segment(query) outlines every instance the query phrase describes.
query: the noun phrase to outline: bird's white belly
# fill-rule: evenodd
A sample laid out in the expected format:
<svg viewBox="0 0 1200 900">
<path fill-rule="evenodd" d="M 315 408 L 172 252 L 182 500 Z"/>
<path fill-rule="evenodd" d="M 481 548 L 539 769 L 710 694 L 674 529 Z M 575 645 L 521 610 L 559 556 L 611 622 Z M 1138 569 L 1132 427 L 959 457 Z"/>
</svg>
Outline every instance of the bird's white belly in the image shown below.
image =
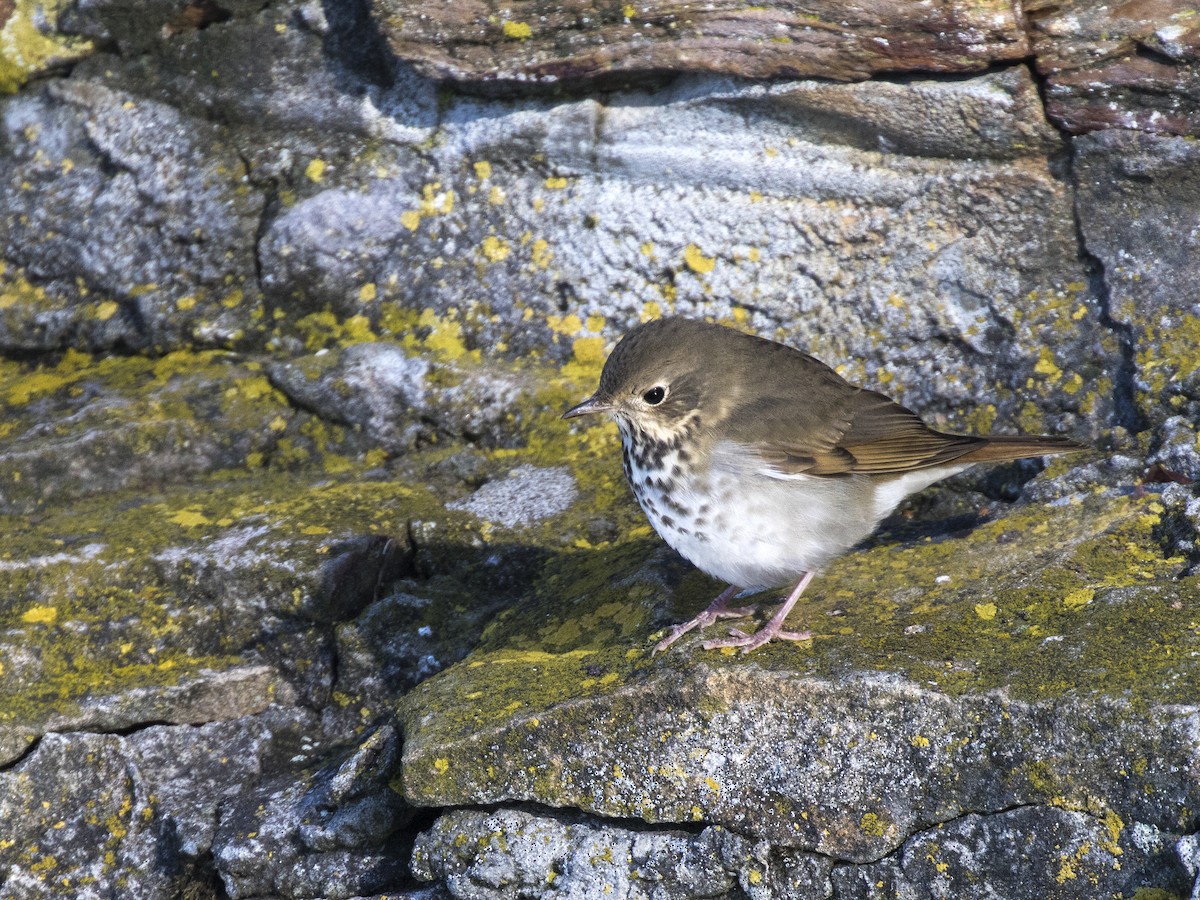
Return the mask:
<svg viewBox="0 0 1200 900">
<path fill-rule="evenodd" d="M 869 534 L 877 523 L 871 499 L 875 489 L 869 479 L 857 477 L 831 479 L 808 476 L 779 480 L 755 472 L 737 471 L 717 464 L 698 474 L 686 472 L 670 479 L 670 490 L 663 489 L 664 473 L 672 472 L 675 461 L 668 452 L 662 470 L 646 471 L 633 460 L 629 477 L 635 494 L 654 528 L 671 547 L 709 575 L 740 587 L 774 587 L 796 580 L 803 572 L 819 569 Z"/>
<path fill-rule="evenodd" d="M 826 477 L 802 475 L 776 476 L 765 473 L 756 460 L 731 444 L 717 444 L 707 468 L 699 472 L 678 463 L 676 452 L 666 453 L 661 469 L 647 470 L 631 459 L 629 475 L 634 492 L 654 528 L 673 549 L 711 576 L 740 587 L 774 587 L 797 580 L 806 571 L 819 570 L 870 534 L 905 496 L 965 467 L 924 470 L 884 481 L 857 475 Z"/>
</svg>

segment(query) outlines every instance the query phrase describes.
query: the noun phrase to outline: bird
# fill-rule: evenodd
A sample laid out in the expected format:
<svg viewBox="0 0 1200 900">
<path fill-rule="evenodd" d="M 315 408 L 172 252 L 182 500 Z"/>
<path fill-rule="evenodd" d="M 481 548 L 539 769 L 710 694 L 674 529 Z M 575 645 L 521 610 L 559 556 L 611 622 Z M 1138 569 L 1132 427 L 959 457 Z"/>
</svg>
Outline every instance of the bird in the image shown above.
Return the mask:
<svg viewBox="0 0 1200 900">
<path fill-rule="evenodd" d="M 1086 446 L 1065 436 L 967 435 L 936 431 L 912 411 L 880 393 L 851 384 L 823 362 L 795 348 L 725 326 L 683 316 L 669 316 L 642 323 L 624 334 L 605 361 L 595 393 L 564 412 L 563 419 L 602 414 L 614 419 L 620 434 L 624 473 L 641 508 L 664 542 L 702 571 L 728 585 L 702 613 L 671 628 L 654 649 L 662 652 L 686 633 L 722 620 L 753 615 L 757 608 L 730 606 L 737 596 L 789 585 L 793 587 L 769 621 L 755 632 L 730 627 L 727 637 L 703 642 L 703 649 L 738 648 L 746 654 L 773 640 L 805 641 L 812 632 L 784 629 L 785 620 L 816 574 L 872 533 L 906 496 L 978 463 L 999 462 L 1084 450 Z"/>
</svg>

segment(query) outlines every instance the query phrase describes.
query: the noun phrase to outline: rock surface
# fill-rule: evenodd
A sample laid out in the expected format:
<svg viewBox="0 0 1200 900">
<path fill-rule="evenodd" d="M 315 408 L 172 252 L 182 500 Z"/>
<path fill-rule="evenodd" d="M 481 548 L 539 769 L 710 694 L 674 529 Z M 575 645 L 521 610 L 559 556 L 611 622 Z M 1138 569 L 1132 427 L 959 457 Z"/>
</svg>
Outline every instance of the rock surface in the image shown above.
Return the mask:
<svg viewBox="0 0 1200 900">
<path fill-rule="evenodd" d="M 1046 101 L 1048 114 L 1068 130 L 1079 133 L 1112 128 L 1182 135 L 1195 134 L 1200 122 L 1197 63 L 1200 58 L 1200 28 L 1192 11 L 1172 3 L 1138 2 L 1110 5 L 1071 0 L 1065 3 L 1036 3 L 1024 5 L 1031 24 L 1031 41 L 1037 68 L 1047 79 Z"/>
<path fill-rule="evenodd" d="M 768 4 L 665 2 L 658 0 L 620 5 L 574 2 L 549 6 L 525 0 L 432 6 L 411 0 L 373 0 L 374 13 L 393 50 L 423 74 L 476 86 L 498 83 L 508 86 L 618 82 L 675 72 L 720 74 L 744 78 L 815 78 L 849 82 L 908 72 L 970 73 L 1030 57 L 1045 83 L 1046 114 L 1061 128 L 1073 134 L 1115 128 L 1194 136 L 1200 123 L 1200 31 L 1193 8 L 1170 2 L 1095 3 L 1085 0 L 1017 2 L 964 0 L 946 3 L 895 2 Z"/>
<path fill-rule="evenodd" d="M 1197 897 L 1199 822 L 1200 307 L 1196 271 L 1195 16 L 1167 3 L 968 3 L 808 6 L 459 4 L 0 0 L 0 842 L 0 897 L 694 897 L 1138 897 Z M 662 628 L 699 610 L 719 588 L 663 548 L 627 494 L 612 426 L 561 422 L 560 412 L 591 392 L 608 347 L 632 323 L 668 312 L 702 315 L 792 342 L 953 430 L 1068 432 L 1096 444 L 1096 454 L 968 472 L 917 498 L 814 584 L 797 616 L 817 637 L 742 657 L 703 652 L 691 637 L 665 655 L 649 653 Z"/>
<path fill-rule="evenodd" d="M 882 72 L 908 71 L 969 72 L 1028 55 L 1028 42 L 1017 8 L 1009 3 L 971 0 L 936 6 L 911 2 L 809 3 L 800 9 L 782 2 L 748 7 L 738 3 L 648 2 L 622 5 L 574 2 L 553 6 L 522 0 L 514 3 L 480 2 L 429 7 L 406 0 L 375 0 L 375 13 L 398 56 L 412 61 L 423 74 L 469 81 L 485 80 L 551 82 L 590 79 L 621 72 L 712 72 L 759 78 L 783 76 L 857 80 Z"/>
<path fill-rule="evenodd" d="M 1068 497 L 1055 510 L 1027 510 L 977 528 L 968 539 L 881 545 L 842 560 L 812 590 L 805 619 L 817 634 L 811 648 L 768 647 L 749 658 L 702 653 L 690 638 L 679 650 L 651 657 L 655 622 L 640 594 L 656 582 L 653 564 L 632 579 L 613 576 L 565 603 L 547 589 L 542 606 L 514 614 L 489 632 L 469 660 L 419 685 L 402 703 L 407 744 L 399 786 L 412 803 L 435 807 L 527 801 L 682 828 L 711 822 L 778 852 L 802 851 L 825 863 L 805 878 L 799 896 L 819 896 L 830 866 L 841 867 L 836 896 L 894 896 L 868 887 L 881 880 L 918 896 L 935 884 L 940 896 L 955 896 L 955 878 L 995 880 L 997 896 L 1040 896 L 1057 877 L 1082 880 L 1069 896 L 1088 896 L 1102 870 L 1113 896 L 1139 886 L 1175 891 L 1190 880 L 1173 844 L 1194 829 L 1200 759 L 1196 736 L 1200 718 L 1189 678 L 1200 644 L 1193 613 L 1200 594 L 1195 575 L 1162 592 L 1160 577 L 1187 569 L 1184 557 L 1164 558 L 1155 538 L 1159 501 Z M 444 877 L 456 896 L 476 896 L 456 882 L 478 883 L 477 861 L 461 872 L 445 838 L 427 848 L 421 866 Z M 970 849 L 933 871 L 915 868 L 909 858 L 943 839 Z M 478 821 L 462 827 L 471 848 L 482 846 Z M 872 582 L 876 585 L 869 610 L 859 600 Z M 1158 644 L 1153 662 L 1137 649 Z M 1145 569 L 1128 571 L 1124 561 L 1135 557 Z M 1108 569 L 1108 588 L 1090 587 Z"/>
</svg>

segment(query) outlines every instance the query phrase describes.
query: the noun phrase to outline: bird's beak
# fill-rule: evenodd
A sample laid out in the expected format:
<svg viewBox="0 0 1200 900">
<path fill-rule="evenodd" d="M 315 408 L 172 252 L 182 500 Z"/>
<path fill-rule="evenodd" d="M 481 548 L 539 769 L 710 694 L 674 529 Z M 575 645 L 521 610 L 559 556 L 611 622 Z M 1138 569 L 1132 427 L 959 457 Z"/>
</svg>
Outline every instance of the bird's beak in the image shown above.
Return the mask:
<svg viewBox="0 0 1200 900">
<path fill-rule="evenodd" d="M 565 412 L 562 417 L 564 419 L 611 411 L 614 407 L 610 403 L 606 403 L 599 401 L 595 394 Z"/>
</svg>

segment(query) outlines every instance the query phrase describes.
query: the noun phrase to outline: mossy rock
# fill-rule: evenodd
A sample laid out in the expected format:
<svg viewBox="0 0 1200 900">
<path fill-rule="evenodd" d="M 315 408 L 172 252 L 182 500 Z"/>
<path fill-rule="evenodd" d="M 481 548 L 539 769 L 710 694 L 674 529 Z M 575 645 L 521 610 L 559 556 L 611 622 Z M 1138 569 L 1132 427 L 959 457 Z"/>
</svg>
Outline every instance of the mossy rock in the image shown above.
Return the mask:
<svg viewBox="0 0 1200 900">
<path fill-rule="evenodd" d="M 1158 531 L 1165 508 L 1159 497 L 1107 490 L 1069 495 L 1053 505 L 1026 505 L 961 535 L 880 544 L 845 556 L 814 584 L 795 616 L 816 633 L 811 644 L 771 644 L 749 656 L 703 651 L 690 636 L 661 655 L 650 652 L 663 624 L 694 613 L 720 586 L 656 558 L 653 542 L 636 540 L 604 552 L 566 554 L 549 561 L 530 599 L 498 620 L 467 659 L 416 688 L 399 706 L 406 738 L 403 772 L 395 785 L 415 805 L 452 806 L 523 800 L 657 822 L 720 824 L 773 843 L 866 862 L 893 850 L 915 831 L 968 811 L 992 811 L 1035 802 L 1117 815 L 1177 832 L 1195 828 L 1200 796 L 1190 777 L 1200 629 L 1195 619 L 1200 579 L 1182 576 L 1188 561 L 1161 546 Z"/>
</svg>

